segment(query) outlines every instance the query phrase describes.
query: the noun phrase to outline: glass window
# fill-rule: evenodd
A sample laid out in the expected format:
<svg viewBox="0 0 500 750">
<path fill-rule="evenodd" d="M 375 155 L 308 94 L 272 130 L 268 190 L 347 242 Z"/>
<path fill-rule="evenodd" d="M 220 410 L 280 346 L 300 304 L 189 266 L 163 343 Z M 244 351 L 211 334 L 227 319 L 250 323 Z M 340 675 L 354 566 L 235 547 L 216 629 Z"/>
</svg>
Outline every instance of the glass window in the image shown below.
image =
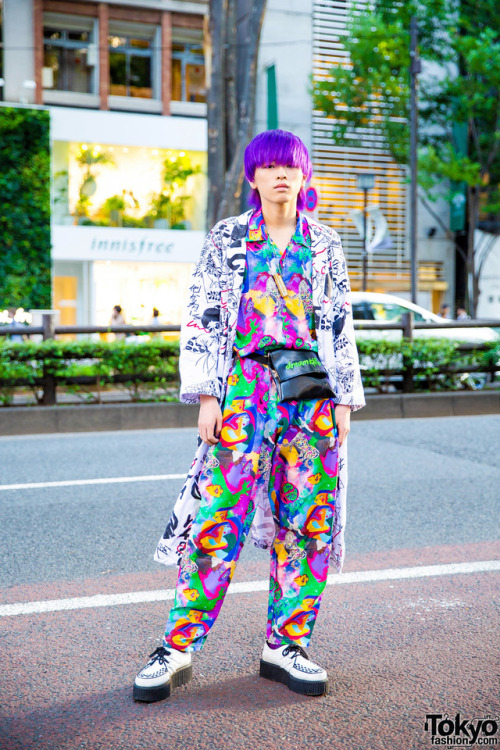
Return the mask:
<svg viewBox="0 0 500 750">
<path fill-rule="evenodd" d="M 172 100 L 177 101 L 206 102 L 205 71 L 205 65 L 203 49 L 199 44 L 177 42 L 172 45 Z"/>
<path fill-rule="evenodd" d="M 182 64 L 180 59 L 172 58 L 172 100 L 177 101 L 182 101 Z"/>
<path fill-rule="evenodd" d="M 414 312 L 414 321 L 417 322 L 432 322 L 430 318 L 426 318 L 421 314 L 417 312 Z"/>
<path fill-rule="evenodd" d="M 92 93 L 93 87 L 93 68 L 88 63 L 89 45 L 92 41 L 92 32 L 86 31 L 56 28 L 51 26 L 44 26 L 44 67 L 52 70 L 52 86 L 44 86 L 56 90 L 83 93 Z"/>
<path fill-rule="evenodd" d="M 397 304 L 389 303 L 370 303 L 369 306 L 373 313 L 373 319 L 379 321 L 395 322 L 400 321 L 403 313 L 411 312 L 409 309 Z"/>
<path fill-rule="evenodd" d="M 176 229 L 203 229 L 206 194 L 206 155 L 202 152 L 184 151 L 137 146 L 55 141 L 53 148 L 53 216 L 55 223 L 106 226 L 118 226 L 141 229 L 164 229 L 174 225 Z"/>
<path fill-rule="evenodd" d="M 90 41 L 89 37 L 90 35 L 88 31 L 70 31 L 70 29 L 67 33 L 69 39 L 73 41 L 82 42 L 88 42 Z"/>
<path fill-rule="evenodd" d="M 365 318 L 365 307 L 363 303 L 353 303 L 352 305 L 353 317 L 354 320 L 364 320 Z"/>
<path fill-rule="evenodd" d="M 110 91 L 110 95 L 134 97 L 149 99 L 153 98 L 152 67 L 152 43 L 150 39 L 126 36 L 109 36 Z"/>
</svg>

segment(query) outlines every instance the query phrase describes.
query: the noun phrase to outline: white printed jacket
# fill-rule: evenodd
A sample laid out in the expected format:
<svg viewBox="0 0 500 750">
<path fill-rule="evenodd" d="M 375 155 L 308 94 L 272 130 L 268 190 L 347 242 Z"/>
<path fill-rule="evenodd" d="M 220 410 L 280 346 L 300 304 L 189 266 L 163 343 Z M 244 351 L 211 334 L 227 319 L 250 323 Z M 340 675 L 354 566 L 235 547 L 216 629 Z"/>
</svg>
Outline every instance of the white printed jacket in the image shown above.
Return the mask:
<svg viewBox="0 0 500 750">
<path fill-rule="evenodd" d="M 205 240 L 199 262 L 194 270 L 181 331 L 180 356 L 181 402 L 198 404 L 201 394 L 215 395 L 223 404 L 228 376 L 233 360 L 233 350 L 246 261 L 246 237 L 252 210 L 241 215 L 223 220 L 214 227 Z M 353 327 L 348 275 L 340 238 L 335 231 L 307 217 L 310 228 L 313 276 L 312 287 L 315 324 L 319 357 L 327 372 L 335 397 L 335 404 L 347 404 L 355 411 L 365 404 Z M 168 565 L 180 563 L 200 501 L 198 481 L 209 446 L 199 440 L 198 449 L 155 554 L 155 560 Z M 344 530 L 346 517 L 347 463 L 346 441 L 339 450 L 339 476 L 333 532 L 332 561 L 337 571 L 341 573 L 344 557 Z M 256 511 L 251 533 L 252 540 L 257 547 L 266 548 L 272 545 L 276 531 L 267 493 L 261 493 L 255 500 Z"/>
</svg>

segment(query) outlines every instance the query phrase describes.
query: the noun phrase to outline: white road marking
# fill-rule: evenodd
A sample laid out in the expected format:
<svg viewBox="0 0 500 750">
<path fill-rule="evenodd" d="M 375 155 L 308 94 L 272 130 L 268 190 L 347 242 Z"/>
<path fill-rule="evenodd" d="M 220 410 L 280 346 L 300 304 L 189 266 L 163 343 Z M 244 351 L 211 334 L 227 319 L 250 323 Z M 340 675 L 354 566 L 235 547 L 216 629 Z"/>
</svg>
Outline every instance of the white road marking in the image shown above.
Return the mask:
<svg viewBox="0 0 500 750">
<path fill-rule="evenodd" d="M 12 604 L 0 606 L 0 617 L 14 616 L 68 610 L 114 606 L 118 605 L 165 601 L 174 599 L 175 589 L 164 589 L 162 590 L 141 591 L 119 594 L 109 594 Z M 410 579 L 438 576 L 490 572 L 500 570 L 500 560 L 483 561 L 374 570 L 328 575 L 327 585 L 347 584 Z M 231 584 L 227 594 L 250 593 L 269 590 L 269 580 L 261 580 L 235 583 Z"/>
<path fill-rule="evenodd" d="M 55 487 L 108 484 L 117 483 L 143 482 L 169 480 L 174 479 L 184 479 L 187 474 L 150 475 L 126 477 L 98 478 L 91 479 L 71 480 L 17 484 L 0 485 L 0 491 L 32 489 Z"/>
</svg>

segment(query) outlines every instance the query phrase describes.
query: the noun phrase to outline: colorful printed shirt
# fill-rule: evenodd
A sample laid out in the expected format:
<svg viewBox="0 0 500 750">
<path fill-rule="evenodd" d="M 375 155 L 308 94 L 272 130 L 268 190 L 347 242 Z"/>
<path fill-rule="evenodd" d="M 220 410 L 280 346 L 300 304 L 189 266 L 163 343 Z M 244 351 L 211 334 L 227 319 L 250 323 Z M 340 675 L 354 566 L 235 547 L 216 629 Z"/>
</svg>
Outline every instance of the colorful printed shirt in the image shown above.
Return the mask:
<svg viewBox="0 0 500 750">
<path fill-rule="evenodd" d="M 262 210 L 258 210 L 250 218 L 247 235 L 246 267 L 238 316 L 235 347 L 243 357 L 253 352 L 281 347 L 297 349 L 305 348 L 317 351 L 315 336 L 311 281 L 312 269 L 311 240 L 308 222 L 305 216 L 298 214 L 295 232 L 283 254 L 267 233 Z M 276 271 L 280 273 L 287 288 L 287 297 L 282 297 L 272 275 Z"/>
</svg>

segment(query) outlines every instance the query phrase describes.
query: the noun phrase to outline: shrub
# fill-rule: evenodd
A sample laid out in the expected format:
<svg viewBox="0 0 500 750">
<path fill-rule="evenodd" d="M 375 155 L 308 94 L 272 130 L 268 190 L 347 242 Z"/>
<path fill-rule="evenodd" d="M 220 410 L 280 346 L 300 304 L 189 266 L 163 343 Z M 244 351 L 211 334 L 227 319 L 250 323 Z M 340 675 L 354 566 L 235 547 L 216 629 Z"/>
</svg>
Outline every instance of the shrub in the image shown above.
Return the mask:
<svg viewBox="0 0 500 750">
<path fill-rule="evenodd" d="M 109 384 L 118 389 L 123 389 L 132 400 L 176 400 L 178 389 L 178 368 L 179 342 L 154 339 L 140 343 L 91 341 L 87 340 L 67 341 L 51 340 L 39 343 L 33 342 L 14 343 L 8 340 L 0 341 L 0 403 L 6 405 L 12 402 L 14 391 L 21 386 L 30 388 L 38 402 L 43 377 L 54 376 L 58 383 L 85 400 L 96 400 L 94 390 Z M 415 388 L 433 390 L 446 388 L 473 387 L 460 374 L 467 372 L 495 371 L 500 359 L 500 342 L 492 342 L 477 350 L 464 348 L 449 339 L 417 339 L 411 342 L 403 340 L 359 339 L 358 344 L 364 385 L 384 393 L 397 375 L 401 381 L 403 363 L 414 368 Z M 73 383 L 69 380 L 76 377 L 91 379 L 88 383 Z"/>
<path fill-rule="evenodd" d="M 380 392 L 386 391 L 396 375 L 402 373 L 404 364 L 414 369 L 414 381 L 415 389 L 437 390 L 442 389 L 453 389 L 467 387 L 467 381 L 461 377 L 462 373 L 470 372 L 487 371 L 496 367 L 500 359 L 500 342 L 491 342 L 482 345 L 480 350 L 466 349 L 459 342 L 443 338 L 418 338 L 411 341 L 403 340 L 366 339 L 358 338 L 357 342 L 364 385 L 376 389 Z"/>
<path fill-rule="evenodd" d="M 0 233 L 2 244 L 0 255 L 0 298 L 2 307 L 51 308 L 50 169 L 49 112 L 26 108 L 0 107 Z"/>
<path fill-rule="evenodd" d="M 151 400 L 153 393 L 156 400 L 175 400 L 178 383 L 178 362 L 179 342 L 158 340 L 141 343 L 115 342 L 98 342 L 85 340 L 71 341 L 50 340 L 39 343 L 33 342 L 13 343 L 6 341 L 0 344 L 0 401 L 5 404 L 11 403 L 17 380 L 22 378 L 25 387 L 30 388 L 39 402 L 39 390 L 43 376 L 54 376 L 59 384 L 65 384 L 68 378 L 83 377 L 96 379 L 99 385 L 115 383 L 117 388 L 124 389 L 133 400 Z M 83 385 L 71 383 L 68 389 L 84 396 L 87 390 Z"/>
</svg>

